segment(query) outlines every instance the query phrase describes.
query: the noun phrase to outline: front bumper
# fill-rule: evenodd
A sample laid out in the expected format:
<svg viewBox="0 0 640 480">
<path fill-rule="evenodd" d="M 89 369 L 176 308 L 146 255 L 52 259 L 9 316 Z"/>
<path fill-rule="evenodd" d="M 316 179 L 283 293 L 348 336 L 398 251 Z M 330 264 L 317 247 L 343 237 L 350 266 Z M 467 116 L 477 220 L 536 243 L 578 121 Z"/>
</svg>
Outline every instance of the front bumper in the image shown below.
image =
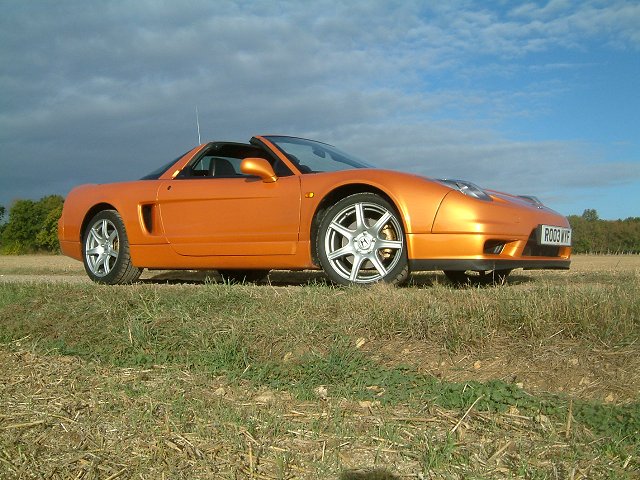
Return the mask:
<svg viewBox="0 0 640 480">
<path fill-rule="evenodd" d="M 568 269 L 570 265 L 571 247 L 541 247 L 537 245 L 534 228 L 528 236 L 489 235 L 468 233 L 448 234 L 411 234 L 407 235 L 409 249 L 408 253 L 410 269 L 414 271 L 441 270 L 463 271 L 468 270 L 478 271 L 505 270 L 518 268 L 529 269 Z"/>
</svg>

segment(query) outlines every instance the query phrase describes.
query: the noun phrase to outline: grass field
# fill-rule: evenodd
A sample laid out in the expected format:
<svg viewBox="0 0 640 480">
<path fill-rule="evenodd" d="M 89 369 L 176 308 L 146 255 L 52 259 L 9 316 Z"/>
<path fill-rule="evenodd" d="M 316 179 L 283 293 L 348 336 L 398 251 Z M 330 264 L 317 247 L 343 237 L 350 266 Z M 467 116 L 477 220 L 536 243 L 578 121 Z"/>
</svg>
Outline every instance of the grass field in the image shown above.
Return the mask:
<svg viewBox="0 0 640 480">
<path fill-rule="evenodd" d="M 601 257 L 577 256 L 570 272 L 515 272 L 507 286 L 484 288 L 453 288 L 437 272 L 414 275 L 408 287 L 338 288 L 326 284 L 318 272 L 275 272 L 264 285 L 232 285 L 221 283 L 215 273 L 147 272 L 140 284 L 110 288 L 86 282 L 81 264 L 61 257 L 0 257 L 0 478 L 165 479 L 179 478 L 302 479 L 487 478 L 639 478 L 640 466 L 640 256 Z"/>
</svg>

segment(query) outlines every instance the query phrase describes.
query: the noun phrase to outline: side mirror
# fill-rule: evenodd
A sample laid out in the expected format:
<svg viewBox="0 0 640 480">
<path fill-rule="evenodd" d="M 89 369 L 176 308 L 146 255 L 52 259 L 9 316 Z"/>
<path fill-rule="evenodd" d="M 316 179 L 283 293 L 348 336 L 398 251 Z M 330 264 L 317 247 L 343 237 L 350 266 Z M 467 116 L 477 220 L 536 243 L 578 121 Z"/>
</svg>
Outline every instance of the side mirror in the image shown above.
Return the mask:
<svg viewBox="0 0 640 480">
<path fill-rule="evenodd" d="M 261 178 L 264 183 L 272 183 L 276 181 L 278 177 L 276 175 L 271 165 L 267 160 L 260 158 L 244 158 L 240 165 L 240 169 L 243 174 L 257 176 Z"/>
</svg>

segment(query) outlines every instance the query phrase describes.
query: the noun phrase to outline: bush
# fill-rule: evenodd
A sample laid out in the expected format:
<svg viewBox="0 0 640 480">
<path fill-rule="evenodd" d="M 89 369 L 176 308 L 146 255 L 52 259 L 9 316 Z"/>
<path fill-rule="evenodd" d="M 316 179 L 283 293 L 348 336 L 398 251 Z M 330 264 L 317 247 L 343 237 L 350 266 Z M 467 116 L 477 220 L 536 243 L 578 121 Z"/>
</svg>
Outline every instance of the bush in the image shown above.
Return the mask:
<svg viewBox="0 0 640 480">
<path fill-rule="evenodd" d="M 4 218 L 6 211 L 5 207 L 1 205 L 0 206 L 0 238 L 1 240 L 2 233 L 5 227 Z"/>
<path fill-rule="evenodd" d="M 10 209 L 8 222 L 4 225 L 0 234 L 0 252 L 4 254 L 17 254 L 32 253 L 40 251 L 53 252 L 59 252 L 59 245 L 57 237 L 57 223 L 62 211 L 64 199 L 58 195 L 51 195 L 42 198 L 38 201 L 26 200 L 17 200 Z M 0 213 L 4 214 L 4 207 Z"/>
</svg>

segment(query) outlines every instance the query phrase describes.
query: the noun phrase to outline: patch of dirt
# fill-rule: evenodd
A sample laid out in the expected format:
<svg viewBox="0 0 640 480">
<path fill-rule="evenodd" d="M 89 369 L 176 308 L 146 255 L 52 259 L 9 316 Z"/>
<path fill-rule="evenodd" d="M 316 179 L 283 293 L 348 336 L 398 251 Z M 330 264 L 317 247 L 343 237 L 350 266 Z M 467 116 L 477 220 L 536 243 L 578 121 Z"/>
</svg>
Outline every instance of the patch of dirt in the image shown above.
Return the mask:
<svg viewBox="0 0 640 480">
<path fill-rule="evenodd" d="M 390 365 L 406 364 L 416 366 L 419 371 L 449 381 L 476 381 L 499 380 L 517 384 L 530 393 L 557 393 L 585 399 L 593 399 L 609 403 L 626 403 L 640 400 L 640 347 L 635 345 L 609 349 L 605 346 L 586 349 L 583 345 L 565 340 L 560 340 L 544 345 L 512 344 L 496 341 L 473 354 L 452 354 L 440 346 L 423 343 L 392 340 L 382 346 L 376 344 L 375 351 L 382 361 Z"/>
</svg>

